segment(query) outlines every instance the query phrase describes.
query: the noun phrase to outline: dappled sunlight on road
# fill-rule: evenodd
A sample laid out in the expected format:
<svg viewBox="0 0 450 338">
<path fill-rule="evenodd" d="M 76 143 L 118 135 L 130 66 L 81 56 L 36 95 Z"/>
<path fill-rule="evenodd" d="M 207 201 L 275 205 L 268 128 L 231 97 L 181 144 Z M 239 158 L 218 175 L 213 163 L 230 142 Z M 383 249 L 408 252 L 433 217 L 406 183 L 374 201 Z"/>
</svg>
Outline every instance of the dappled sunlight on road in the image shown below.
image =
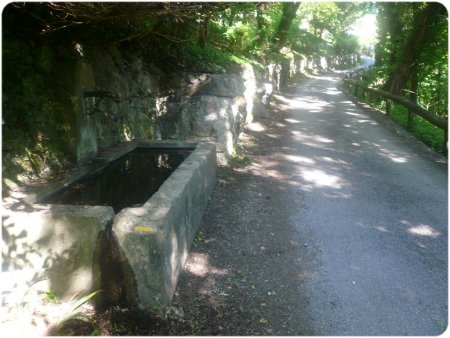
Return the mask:
<svg viewBox="0 0 450 338">
<path fill-rule="evenodd" d="M 315 163 L 317 162 L 312 159 L 307 157 L 295 155 L 285 155 L 283 156 L 287 159 L 286 160 L 296 163 L 307 164 L 312 165 L 317 164 Z"/>
<path fill-rule="evenodd" d="M 225 269 L 219 269 L 214 267 L 209 263 L 209 259 L 208 255 L 202 253 L 192 252 L 190 255 L 189 260 L 186 265 L 185 270 L 194 275 L 200 277 L 204 277 L 210 275 L 226 275 L 229 271 Z"/>
<path fill-rule="evenodd" d="M 404 220 L 401 220 L 400 223 L 407 226 L 407 232 L 412 235 L 417 236 L 433 238 L 438 238 L 441 234 L 439 231 L 435 230 L 432 226 L 424 224 L 415 224 L 417 225 L 412 224 L 408 221 Z"/>
<path fill-rule="evenodd" d="M 324 91 L 325 94 L 332 95 L 339 95 L 341 92 L 335 88 L 326 88 L 328 89 Z"/>
<path fill-rule="evenodd" d="M 260 149 L 251 154 L 252 160 L 248 165 L 232 169 L 251 178 L 246 191 L 258 190 L 255 182 L 262 182 L 270 188 L 270 194 L 263 193 L 253 201 L 264 199 L 276 206 L 287 201 L 293 205 L 291 218 L 293 226 L 310 240 L 294 250 L 317 250 L 322 270 L 301 269 L 302 262 L 292 268 L 298 279 L 307 284 L 316 279 L 324 280 L 331 276 L 324 290 L 330 290 L 329 285 L 337 286 L 345 295 L 338 294 L 336 303 L 343 308 L 349 299 L 364 306 L 371 306 L 371 298 L 367 297 L 368 289 L 380 290 L 371 294 L 392 299 L 392 295 L 387 296 L 386 289 L 396 295 L 399 289 L 407 290 L 397 282 L 414 280 L 420 265 L 444 271 L 447 262 L 442 252 L 446 245 L 447 229 L 439 212 L 445 209 L 442 203 L 444 194 L 431 176 L 435 175 L 442 180 L 441 173 L 429 166 L 419 152 L 385 123 L 384 118 L 358 107 L 334 87 L 335 77 L 322 76 L 288 92 L 275 95 L 273 120 L 264 122 L 264 132 L 248 129 L 258 140 Z M 264 208 L 259 208 L 261 218 L 266 217 Z M 431 172 L 423 173 L 423 168 L 431 168 Z M 404 291 L 399 297 L 409 297 Z M 280 229 L 276 221 L 275 228 Z"/>
<path fill-rule="evenodd" d="M 334 143 L 334 141 L 318 135 L 312 135 L 296 130 L 294 130 L 290 132 L 293 136 L 293 140 L 301 142 L 304 146 L 305 145 L 316 148 L 332 150 L 331 148 L 325 146 L 325 144 L 329 144 Z"/>
<path fill-rule="evenodd" d="M 399 163 L 399 164 L 408 162 L 408 158 L 412 157 L 411 156 L 410 154 L 407 154 L 403 152 L 395 152 L 391 150 L 387 149 L 388 145 L 383 145 L 376 143 L 372 143 L 368 141 L 363 141 L 364 144 L 369 146 L 371 147 L 375 147 L 378 155 L 379 155 L 390 160 L 395 163 Z M 379 142 L 385 142 L 386 144 L 386 140 L 382 140 Z"/>
<path fill-rule="evenodd" d="M 267 139 L 282 142 L 276 147 L 271 147 L 258 156 L 254 157 L 252 163 L 246 168 L 236 169 L 268 180 L 280 189 L 298 196 L 326 199 L 330 204 L 337 203 L 348 206 L 349 210 L 360 203 L 359 199 L 375 198 L 386 193 L 390 193 L 389 198 L 396 195 L 403 196 L 401 191 L 382 177 L 388 174 L 377 172 L 382 168 L 387 167 L 394 171 L 415 159 L 417 155 L 401 150 L 397 141 L 392 139 L 389 133 L 384 132 L 384 125 L 342 97 L 340 91 L 333 87 L 326 86 L 317 96 L 312 92 L 321 86 L 316 82 L 297 96 L 290 94 L 277 94 L 274 106 L 283 108 L 276 112 L 277 117 L 271 126 L 263 126 L 264 130 L 261 134 Z M 442 232 L 425 223 L 399 223 L 399 220 L 378 222 L 376 215 L 374 219 L 362 219 L 361 223 L 353 219 L 350 223 L 378 233 L 382 236 L 399 236 L 407 234 L 415 237 L 415 245 L 425 249 L 432 245 L 428 240 L 435 240 L 443 236 Z M 362 211 L 360 205 L 356 212 L 371 214 L 369 205 Z M 374 183 L 374 192 L 364 190 Z M 399 208 L 396 204 L 390 203 L 389 208 Z M 249 131 L 259 131 L 251 128 Z M 374 134 L 383 136 L 377 138 Z M 351 218 L 359 216 L 352 214 Z M 405 228 L 398 226 L 403 224 Z"/>
<path fill-rule="evenodd" d="M 317 113 L 323 111 L 325 108 L 330 106 L 330 103 L 324 101 L 316 97 L 312 96 L 300 96 L 293 99 L 287 98 L 286 96 L 278 95 L 273 96 L 282 104 L 278 103 L 282 108 L 286 110 L 291 109 L 304 109 L 311 113 Z"/>
<path fill-rule="evenodd" d="M 415 226 L 408 229 L 408 232 L 414 235 L 420 236 L 424 236 L 428 237 L 437 238 L 440 234 L 441 233 L 435 230 L 431 227 L 427 225 L 420 224 L 420 225 Z"/>
<path fill-rule="evenodd" d="M 378 230 L 379 232 L 386 233 L 393 233 L 384 226 L 374 226 L 374 229 Z"/>
<path fill-rule="evenodd" d="M 327 187 L 335 189 L 340 189 L 343 185 L 341 178 L 337 176 L 329 174 L 321 170 L 315 169 L 311 170 L 303 170 L 301 175 L 305 181 L 311 183 L 316 187 Z"/>
<path fill-rule="evenodd" d="M 261 132 L 266 130 L 266 129 L 261 123 L 257 122 L 253 122 L 248 124 L 247 123 L 246 128 L 247 128 L 253 131 L 257 132 Z"/>
<path fill-rule="evenodd" d="M 288 118 L 283 119 L 287 122 L 289 122 L 291 124 L 297 124 L 302 122 L 300 121 L 295 119 L 289 118 Z"/>
<path fill-rule="evenodd" d="M 332 82 L 337 83 L 340 79 L 340 78 L 336 76 L 332 76 L 316 75 L 312 75 L 308 76 L 314 79 L 317 79 L 323 82 Z"/>
</svg>

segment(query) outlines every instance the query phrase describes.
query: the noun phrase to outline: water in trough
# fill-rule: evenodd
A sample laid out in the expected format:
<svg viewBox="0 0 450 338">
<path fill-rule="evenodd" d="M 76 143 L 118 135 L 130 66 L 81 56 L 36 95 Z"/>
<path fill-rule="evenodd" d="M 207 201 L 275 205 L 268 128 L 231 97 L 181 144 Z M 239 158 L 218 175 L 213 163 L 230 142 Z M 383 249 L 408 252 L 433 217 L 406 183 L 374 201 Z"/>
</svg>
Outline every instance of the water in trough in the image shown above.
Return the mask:
<svg viewBox="0 0 450 338">
<path fill-rule="evenodd" d="M 146 148 L 142 147 L 134 150 L 111 163 L 100 171 L 79 180 L 44 199 L 41 203 L 48 204 L 91 205 L 105 205 L 113 207 L 116 213 L 124 208 L 143 204 L 157 191 L 162 184 L 195 148 Z"/>
</svg>

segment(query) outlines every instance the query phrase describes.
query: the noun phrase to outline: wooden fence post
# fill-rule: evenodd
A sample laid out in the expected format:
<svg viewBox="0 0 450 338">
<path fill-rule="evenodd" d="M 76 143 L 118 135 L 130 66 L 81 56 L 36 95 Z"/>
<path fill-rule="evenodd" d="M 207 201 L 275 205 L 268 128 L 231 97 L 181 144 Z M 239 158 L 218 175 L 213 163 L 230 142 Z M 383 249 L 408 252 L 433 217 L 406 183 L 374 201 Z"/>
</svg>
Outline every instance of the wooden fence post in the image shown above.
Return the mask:
<svg viewBox="0 0 450 338">
<path fill-rule="evenodd" d="M 448 131 L 444 129 L 443 132 L 444 130 L 444 144 L 443 151 L 444 155 L 448 155 Z"/>
<path fill-rule="evenodd" d="M 414 121 L 415 115 L 411 110 L 408 110 L 408 118 L 407 125 L 408 129 L 413 129 L 414 125 Z"/>
<path fill-rule="evenodd" d="M 359 100 L 364 102 L 365 96 L 365 91 L 369 91 L 369 104 L 375 98 L 381 97 L 381 100 L 385 100 L 386 117 L 392 114 L 392 106 L 394 103 L 402 106 L 408 110 L 408 129 L 412 129 L 414 125 L 415 116 L 418 115 L 432 124 L 444 130 L 444 147 L 443 152 L 448 155 L 448 120 L 432 113 L 426 109 L 417 104 L 416 100 L 408 99 L 379 89 L 366 87 L 355 81 L 349 80 L 343 80 L 350 86 L 354 86 L 354 88 L 349 88 L 349 91 L 353 90 L 354 96 Z M 361 90 L 361 98 L 357 96 Z"/>
</svg>

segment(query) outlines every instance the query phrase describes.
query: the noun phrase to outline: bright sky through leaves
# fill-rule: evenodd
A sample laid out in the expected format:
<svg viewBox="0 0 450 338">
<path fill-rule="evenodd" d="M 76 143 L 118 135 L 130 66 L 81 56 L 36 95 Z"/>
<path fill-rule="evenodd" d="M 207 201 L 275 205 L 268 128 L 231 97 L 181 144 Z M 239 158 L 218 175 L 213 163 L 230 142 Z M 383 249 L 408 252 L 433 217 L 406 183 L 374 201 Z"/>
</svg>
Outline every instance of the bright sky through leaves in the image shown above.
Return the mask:
<svg viewBox="0 0 450 338">
<path fill-rule="evenodd" d="M 374 45 L 376 41 L 377 28 L 376 27 L 376 14 L 365 14 L 364 16 L 357 20 L 351 28 L 349 32 L 354 35 L 358 37 L 359 41 L 362 45 L 367 46 Z"/>
</svg>

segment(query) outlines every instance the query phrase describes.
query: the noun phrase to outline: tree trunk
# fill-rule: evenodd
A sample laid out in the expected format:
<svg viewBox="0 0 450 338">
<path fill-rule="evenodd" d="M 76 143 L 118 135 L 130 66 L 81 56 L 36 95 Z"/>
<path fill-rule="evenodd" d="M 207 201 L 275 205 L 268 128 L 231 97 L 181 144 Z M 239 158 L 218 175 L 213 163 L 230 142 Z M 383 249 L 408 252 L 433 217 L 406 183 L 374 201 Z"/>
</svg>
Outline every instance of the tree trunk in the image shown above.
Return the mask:
<svg viewBox="0 0 450 338">
<path fill-rule="evenodd" d="M 287 34 L 292 22 L 296 16 L 296 13 L 301 3 L 283 2 L 282 15 L 277 31 L 272 41 L 272 52 L 279 52 L 286 42 L 287 38 Z"/>
<path fill-rule="evenodd" d="M 428 3 L 424 9 L 415 13 L 413 23 L 414 21 L 414 26 L 409 36 L 401 54 L 401 58 L 398 60 L 396 69 L 391 74 L 384 88 L 395 94 L 400 94 L 402 89 L 406 88 L 406 85 L 412 74 L 412 69 L 418 61 L 419 57 L 423 50 L 428 36 L 430 32 L 430 27 L 433 26 L 438 19 L 438 13 L 442 10 L 443 6 L 438 3 Z"/>
<path fill-rule="evenodd" d="M 199 24 L 199 44 L 201 48 L 205 48 L 207 44 L 208 33 L 209 17 L 210 16 L 204 16 L 201 20 Z"/>
<path fill-rule="evenodd" d="M 411 70 L 410 91 L 409 96 L 410 101 L 414 102 L 416 105 L 418 102 L 418 87 L 419 83 L 418 70 L 418 66 L 416 62 L 415 64 Z M 415 115 L 413 111 L 409 110 L 408 111 L 408 128 L 411 129 L 414 127 L 414 121 Z"/>
<path fill-rule="evenodd" d="M 266 11 L 268 4 L 263 2 L 262 3 L 258 3 L 256 6 L 256 10 L 257 16 L 256 18 L 257 22 L 257 27 L 258 31 L 262 30 L 263 29 L 265 25 L 265 21 L 262 15 L 265 9 Z"/>
</svg>

